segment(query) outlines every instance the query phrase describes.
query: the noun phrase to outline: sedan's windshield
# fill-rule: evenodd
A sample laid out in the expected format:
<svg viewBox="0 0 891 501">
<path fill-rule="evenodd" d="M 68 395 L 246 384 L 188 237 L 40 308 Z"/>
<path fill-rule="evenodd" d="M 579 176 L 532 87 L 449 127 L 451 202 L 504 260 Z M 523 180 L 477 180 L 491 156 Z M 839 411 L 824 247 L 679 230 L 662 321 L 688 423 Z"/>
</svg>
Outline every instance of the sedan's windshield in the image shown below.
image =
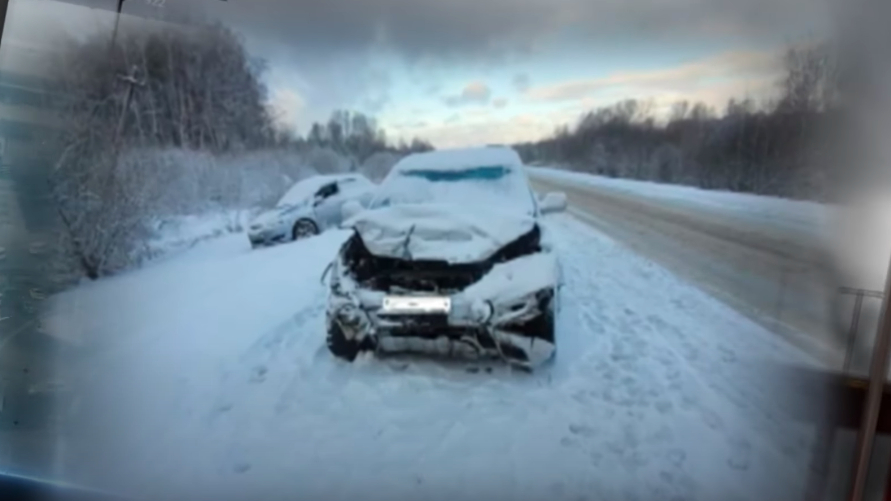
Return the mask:
<svg viewBox="0 0 891 501">
<path fill-rule="evenodd" d="M 317 177 L 306 180 L 295 185 L 280 199 L 276 205 L 277 207 L 300 206 L 307 204 L 310 200 L 319 190 L 322 187 L 332 183 L 331 180 Z"/>
<path fill-rule="evenodd" d="M 434 203 L 441 204 L 453 204 L 465 207 L 472 206 L 494 207 L 532 214 L 535 208 L 532 195 L 524 178 L 511 167 L 501 166 L 480 166 L 461 169 L 416 169 L 394 170 L 382 183 L 370 208 L 379 208 L 393 205 Z"/>
</svg>

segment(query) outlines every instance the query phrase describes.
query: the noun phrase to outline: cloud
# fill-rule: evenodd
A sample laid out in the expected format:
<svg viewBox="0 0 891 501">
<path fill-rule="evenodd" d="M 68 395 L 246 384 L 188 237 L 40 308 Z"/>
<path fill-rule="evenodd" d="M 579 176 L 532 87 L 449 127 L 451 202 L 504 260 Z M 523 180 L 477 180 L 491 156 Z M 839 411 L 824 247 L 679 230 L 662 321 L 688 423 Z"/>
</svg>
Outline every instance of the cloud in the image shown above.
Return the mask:
<svg viewBox="0 0 891 501">
<path fill-rule="evenodd" d="M 530 113 L 518 114 L 507 117 L 491 117 L 485 120 L 448 120 L 439 124 L 429 124 L 425 127 L 414 129 L 405 129 L 398 132 L 405 137 L 422 137 L 430 141 L 438 148 L 463 147 L 490 144 L 511 144 L 539 139 L 553 131 L 555 126 L 576 118 L 577 110 L 555 110 L 547 113 Z M 457 118 L 456 114 L 449 118 Z"/>
<path fill-rule="evenodd" d="M 505 108 L 508 103 L 508 100 L 504 98 L 497 98 L 492 101 L 493 106 L 498 109 L 502 109 Z"/>
<path fill-rule="evenodd" d="M 483 82 L 479 81 L 475 81 L 467 84 L 458 95 L 447 96 L 444 100 L 445 104 L 450 107 L 457 107 L 465 105 L 483 105 L 488 104 L 491 97 L 491 89 Z"/>
<path fill-rule="evenodd" d="M 150 6 L 148 2 L 130 1 L 124 3 L 124 11 L 136 15 L 182 19 L 187 18 L 221 20 L 241 29 L 249 37 L 288 47 L 292 52 L 330 56 L 334 53 L 344 54 L 374 46 L 383 46 L 408 59 L 461 57 L 488 60 L 495 54 L 529 49 L 541 38 L 568 30 L 586 39 L 668 41 L 712 39 L 719 37 L 732 37 L 756 40 L 766 36 L 775 38 L 823 27 L 829 20 L 829 6 L 809 0 L 752 0 L 744 2 L 733 0 L 639 0 L 632 3 L 607 0 L 451 0 L 447 2 L 407 0 L 266 0 L 234 1 L 205 0 L 201 1 L 167 1 L 163 9 Z M 113 9 L 115 0 L 64 0 L 68 2 Z"/>
<path fill-rule="evenodd" d="M 519 73 L 514 76 L 512 80 L 512 84 L 517 91 L 522 93 L 527 91 L 531 84 L 529 75 L 524 73 Z"/>
<path fill-rule="evenodd" d="M 749 83 L 756 87 L 762 87 L 764 82 L 775 78 L 780 68 L 779 53 L 772 51 L 734 51 L 672 67 L 654 70 L 622 72 L 599 78 L 573 80 L 531 88 L 525 93 L 528 100 L 538 102 L 551 102 L 576 101 L 588 98 L 616 96 L 673 94 L 690 95 L 708 91 L 717 87 L 745 86 Z"/>
<path fill-rule="evenodd" d="M 271 93 L 270 105 L 278 123 L 286 127 L 293 128 L 297 126 L 301 119 L 306 106 L 304 100 L 297 92 L 292 89 L 275 89 Z"/>
</svg>

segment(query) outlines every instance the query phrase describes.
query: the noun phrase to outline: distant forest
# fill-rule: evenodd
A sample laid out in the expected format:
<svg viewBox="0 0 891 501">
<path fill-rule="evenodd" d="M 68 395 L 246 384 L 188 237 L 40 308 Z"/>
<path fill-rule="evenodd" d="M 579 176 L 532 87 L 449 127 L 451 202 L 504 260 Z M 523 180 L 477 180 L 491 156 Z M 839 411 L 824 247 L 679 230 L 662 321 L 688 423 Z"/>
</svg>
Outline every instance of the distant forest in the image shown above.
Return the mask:
<svg viewBox="0 0 891 501">
<path fill-rule="evenodd" d="M 235 213 L 273 205 L 292 184 L 316 173 L 359 172 L 378 180 L 405 154 L 433 149 L 422 139 L 395 142 L 388 139 L 373 117 L 349 111 L 335 111 L 327 122 L 314 124 L 303 137 L 280 126 L 261 79 L 266 63 L 249 55 L 240 37 L 227 27 L 215 24 L 120 33 L 113 45 L 102 34 L 83 40 L 70 39 L 55 63 L 47 94 L 56 97 L 52 105 L 59 113 L 57 130 L 46 138 L 44 152 L 49 159 L 46 173 L 52 205 L 60 229 L 58 246 L 60 274 L 97 278 L 131 268 L 154 256 L 147 245 L 159 220 L 177 216 L 213 213 Z"/>
<path fill-rule="evenodd" d="M 539 141 L 514 145 L 526 163 L 551 165 L 608 176 L 696 186 L 708 189 L 728 190 L 802 199 L 831 200 L 835 176 L 830 138 L 839 117 L 839 72 L 833 52 L 826 43 L 789 47 L 782 56 L 783 75 L 777 80 L 778 96 L 770 101 L 757 103 L 746 97 L 730 99 L 723 110 L 716 110 L 702 103 L 678 102 L 673 105 L 667 119 L 657 120 L 652 111 L 652 102 L 628 100 L 586 113 L 572 126 L 559 127 L 551 136 Z"/>
</svg>

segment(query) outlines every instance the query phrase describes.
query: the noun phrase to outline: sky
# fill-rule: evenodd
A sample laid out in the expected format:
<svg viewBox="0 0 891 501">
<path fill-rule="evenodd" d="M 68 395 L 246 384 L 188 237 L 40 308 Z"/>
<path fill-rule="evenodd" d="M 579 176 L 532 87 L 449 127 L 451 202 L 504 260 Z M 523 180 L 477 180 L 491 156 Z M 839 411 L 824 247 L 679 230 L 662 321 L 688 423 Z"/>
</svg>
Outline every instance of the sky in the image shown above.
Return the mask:
<svg viewBox="0 0 891 501">
<path fill-rule="evenodd" d="M 129 16 L 220 21 L 241 33 L 250 53 L 267 61 L 265 80 L 271 102 L 283 124 L 305 134 L 312 122 L 325 120 L 334 109 L 350 109 L 373 115 L 392 139 L 423 137 L 439 148 L 539 140 L 560 125 L 573 124 L 583 112 L 629 98 L 652 100 L 657 114 L 677 100 L 703 101 L 721 110 L 729 97 L 765 98 L 775 92 L 781 50 L 790 43 L 829 34 L 829 4 L 819 0 L 333 0 L 126 0 L 122 11 Z M 73 33 L 109 32 L 115 0 L 11 0 L 5 36 L 21 44 L 38 43 L 48 24 Z"/>
</svg>

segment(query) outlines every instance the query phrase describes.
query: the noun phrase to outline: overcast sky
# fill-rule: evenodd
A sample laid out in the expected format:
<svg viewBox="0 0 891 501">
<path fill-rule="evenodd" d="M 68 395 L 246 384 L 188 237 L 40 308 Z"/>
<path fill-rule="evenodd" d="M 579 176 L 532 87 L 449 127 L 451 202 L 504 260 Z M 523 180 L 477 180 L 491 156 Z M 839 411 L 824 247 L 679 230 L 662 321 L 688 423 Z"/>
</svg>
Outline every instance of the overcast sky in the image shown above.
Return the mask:
<svg viewBox="0 0 891 501">
<path fill-rule="evenodd" d="M 123 11 L 133 15 L 178 18 L 183 16 L 220 20 L 242 33 L 251 52 L 269 62 L 265 77 L 273 103 L 292 126 L 304 133 L 312 121 L 325 119 L 334 108 L 356 109 L 376 116 L 392 137 L 423 136 L 440 147 L 535 139 L 553 130 L 555 126 L 573 121 L 586 110 L 627 98 L 652 98 L 658 106 L 678 99 L 703 100 L 721 109 L 729 96 L 759 98 L 774 90 L 778 52 L 787 42 L 827 34 L 829 17 L 824 0 L 230 0 L 126 0 Z M 116 0 L 12 0 L 6 28 L 19 43 L 37 43 L 47 35 L 47 25 L 81 34 L 108 28 L 106 9 L 113 9 Z"/>
</svg>

